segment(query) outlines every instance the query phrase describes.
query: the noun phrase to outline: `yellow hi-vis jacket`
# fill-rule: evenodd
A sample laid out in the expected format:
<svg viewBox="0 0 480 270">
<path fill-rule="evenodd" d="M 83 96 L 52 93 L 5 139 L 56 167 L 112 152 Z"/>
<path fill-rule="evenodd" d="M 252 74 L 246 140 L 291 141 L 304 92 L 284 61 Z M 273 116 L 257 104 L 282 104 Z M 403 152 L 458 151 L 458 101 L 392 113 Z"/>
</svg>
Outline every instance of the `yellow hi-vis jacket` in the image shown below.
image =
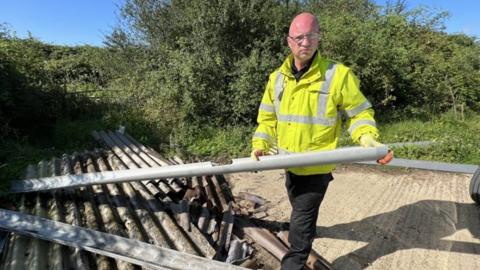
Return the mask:
<svg viewBox="0 0 480 270">
<path fill-rule="evenodd" d="M 374 118 L 374 113 L 370 103 L 359 90 L 359 81 L 349 68 L 341 64 L 322 58 L 318 52 L 309 69 L 297 82 L 292 73 L 293 56 L 291 55 L 284 61 L 280 68 L 271 73 L 262 99 L 257 120 L 258 125 L 252 140 L 252 149 L 260 149 L 267 153 L 273 147 L 277 146 L 280 154 L 294 153 L 312 151 L 322 151 L 336 149 L 341 130 L 341 113 L 347 116 L 346 126 L 354 142 L 358 143 L 360 136 L 369 133 L 378 139 L 378 132 Z M 335 169 L 335 164 L 328 165 L 294 168 L 287 169 L 296 175 L 306 175 L 328 173 Z"/>
</svg>

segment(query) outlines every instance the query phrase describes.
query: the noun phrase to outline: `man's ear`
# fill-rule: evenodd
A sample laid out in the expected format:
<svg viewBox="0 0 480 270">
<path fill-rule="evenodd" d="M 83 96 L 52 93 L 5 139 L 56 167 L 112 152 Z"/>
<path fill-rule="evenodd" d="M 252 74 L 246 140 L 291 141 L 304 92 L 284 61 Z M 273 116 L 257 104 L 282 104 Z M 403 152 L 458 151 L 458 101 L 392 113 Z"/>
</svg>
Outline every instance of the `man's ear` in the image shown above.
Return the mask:
<svg viewBox="0 0 480 270">
<path fill-rule="evenodd" d="M 287 35 L 286 40 L 287 38 L 287 43 L 290 49 L 293 51 L 294 48 L 292 47 L 296 44 L 292 44 L 293 42 Z"/>
</svg>

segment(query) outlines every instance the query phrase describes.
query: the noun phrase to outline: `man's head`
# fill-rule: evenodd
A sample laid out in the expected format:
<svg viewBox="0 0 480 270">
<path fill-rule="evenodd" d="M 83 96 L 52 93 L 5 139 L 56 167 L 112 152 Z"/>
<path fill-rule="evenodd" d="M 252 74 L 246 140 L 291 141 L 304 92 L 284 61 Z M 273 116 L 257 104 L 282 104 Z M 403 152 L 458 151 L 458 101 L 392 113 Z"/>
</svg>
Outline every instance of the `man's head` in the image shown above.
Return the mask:
<svg viewBox="0 0 480 270">
<path fill-rule="evenodd" d="M 296 16 L 291 22 L 289 30 L 289 34 L 287 38 L 288 44 L 290 48 L 296 64 L 304 64 L 308 62 L 316 51 L 318 47 L 318 43 L 319 25 L 317 20 L 315 16 L 310 13 L 304 12 Z"/>
</svg>

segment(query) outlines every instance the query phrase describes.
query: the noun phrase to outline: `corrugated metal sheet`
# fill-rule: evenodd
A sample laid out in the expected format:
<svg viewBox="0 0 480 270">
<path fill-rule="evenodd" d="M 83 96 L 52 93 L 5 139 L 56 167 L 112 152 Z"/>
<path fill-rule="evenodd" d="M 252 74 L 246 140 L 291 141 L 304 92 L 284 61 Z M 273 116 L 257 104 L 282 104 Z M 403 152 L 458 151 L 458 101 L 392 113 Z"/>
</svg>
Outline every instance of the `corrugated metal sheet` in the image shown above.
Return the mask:
<svg viewBox="0 0 480 270">
<path fill-rule="evenodd" d="M 155 245 L 209 258 L 225 260 L 232 242 L 239 240 L 232 232 L 233 220 L 232 197 L 228 184 L 222 176 L 211 176 L 180 179 L 152 179 L 148 181 L 89 186 L 76 189 L 65 189 L 48 192 L 29 193 L 18 196 L 18 211 L 74 225 L 88 228 L 150 243 Z M 40 161 L 37 166 L 29 166 L 26 173 L 26 178 L 73 174 L 132 168 L 139 168 L 170 165 L 174 162 L 163 158 L 153 150 L 140 144 L 126 134 L 110 132 L 100 132 L 95 134 L 96 139 L 103 144 L 105 148 L 67 155 L 47 161 Z M 0 269 L 140 269 L 136 265 L 38 239 L 33 239 L 15 234 L 9 234 L 0 260 Z"/>
<path fill-rule="evenodd" d="M 244 267 L 270 269 L 278 266 L 278 262 L 286 252 L 288 243 L 278 238 L 268 229 L 259 227 L 247 217 L 251 215 L 259 216 L 263 208 L 253 209 L 251 204 L 256 205 L 257 199 L 245 204 L 241 201 L 235 202 L 229 186 L 222 175 L 215 175 L 176 179 L 154 179 L 140 181 L 59 189 L 46 192 L 26 193 L 18 196 L 15 211 L 73 225 L 72 231 L 82 232 L 78 227 L 82 227 L 106 233 L 136 240 L 141 242 L 129 241 L 141 246 L 142 241 L 160 247 L 221 261 L 239 264 Z M 29 166 L 24 178 L 31 178 L 150 167 L 166 166 L 184 162 L 177 158 L 166 160 L 150 148 L 140 144 L 127 134 L 101 131 L 93 134 L 95 138 L 104 148 L 67 155 L 47 161 L 40 161 L 37 166 Z M 35 238 L 10 233 L 5 237 L 0 239 L 5 244 L 0 261 L 0 269 L 138 269 L 142 267 L 115 258 L 128 258 L 111 252 L 101 252 L 93 253 L 76 248 L 81 246 L 59 241 L 67 246 L 61 245 Z M 54 241 L 58 240 L 33 231 L 36 227 L 27 225 L 37 219 L 27 218 L 22 230 L 12 225 L 4 225 L 17 232 Z M 330 265 L 322 260 L 321 256 L 312 251 L 311 258 L 306 265 L 307 269 L 331 269 Z M 188 266 L 194 258 L 189 256 L 180 259 Z M 141 257 L 129 261 L 144 265 Z M 78 238 L 69 236 L 63 239 L 80 242 Z M 207 270 L 215 264 L 207 262 Z M 253 253 L 252 242 L 257 252 Z M 12 218 L 7 224 L 14 224 Z M 104 254 L 111 257 L 106 257 L 98 254 Z M 184 269 L 180 266 L 174 269 Z"/>
</svg>

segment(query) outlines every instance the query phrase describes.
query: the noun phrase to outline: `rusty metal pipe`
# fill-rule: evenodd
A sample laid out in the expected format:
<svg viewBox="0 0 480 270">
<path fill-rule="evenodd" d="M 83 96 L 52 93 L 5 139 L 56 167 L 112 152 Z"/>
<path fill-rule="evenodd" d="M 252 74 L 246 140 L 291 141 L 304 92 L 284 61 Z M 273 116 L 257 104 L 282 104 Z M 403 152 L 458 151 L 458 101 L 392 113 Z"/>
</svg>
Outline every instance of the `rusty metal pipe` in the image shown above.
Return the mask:
<svg viewBox="0 0 480 270">
<path fill-rule="evenodd" d="M 244 217 L 237 216 L 235 219 L 235 226 L 240 228 L 240 229 L 257 243 L 269 252 L 279 260 L 281 260 L 286 253 L 287 253 L 288 249 L 281 241 L 268 230 L 257 226 Z"/>
<path fill-rule="evenodd" d="M 333 269 L 333 265 L 320 255 L 314 250 L 312 249 L 307 259 L 307 261 L 305 265 L 307 269 L 312 270 L 326 270 Z M 288 239 L 288 231 L 280 231 L 277 235 L 280 240 L 287 246 L 290 247 L 290 245 Z"/>
</svg>

